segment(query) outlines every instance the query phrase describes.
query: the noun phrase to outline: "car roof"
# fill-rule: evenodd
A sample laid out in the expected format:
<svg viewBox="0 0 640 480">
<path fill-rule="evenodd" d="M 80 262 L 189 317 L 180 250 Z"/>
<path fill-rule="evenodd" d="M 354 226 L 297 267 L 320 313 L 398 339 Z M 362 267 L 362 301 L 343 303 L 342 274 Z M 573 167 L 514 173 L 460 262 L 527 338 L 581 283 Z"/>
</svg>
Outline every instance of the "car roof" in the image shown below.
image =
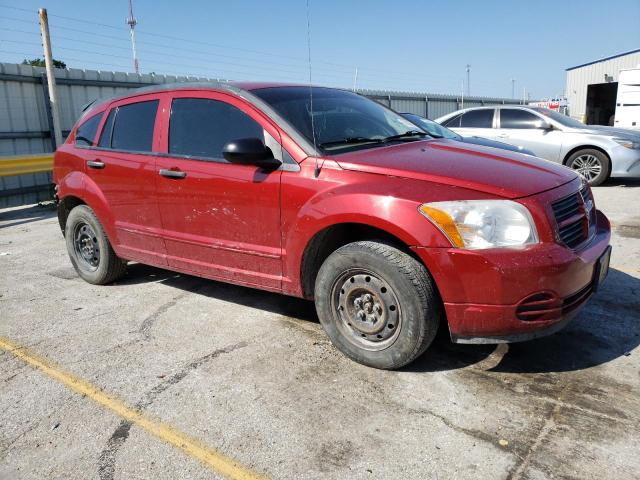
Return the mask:
<svg viewBox="0 0 640 480">
<path fill-rule="evenodd" d="M 500 109 L 521 109 L 530 110 L 535 108 L 528 105 L 505 105 L 499 104 L 497 105 L 491 105 L 472 107 L 457 110 L 441 116 L 442 117 L 438 117 L 438 120 L 448 119 L 461 114 L 471 111 L 479 110 Z"/>
<path fill-rule="evenodd" d="M 319 156 L 320 154 L 316 148 L 276 111 L 268 104 L 251 92 L 259 89 L 310 86 L 302 84 L 267 82 L 237 82 L 210 81 L 206 82 L 184 82 L 156 84 L 130 90 L 119 95 L 96 100 L 83 107 L 84 113 L 77 124 L 81 123 L 82 119 L 90 115 L 97 109 L 108 105 L 117 100 L 127 99 L 152 93 L 181 90 L 210 90 L 225 91 L 242 98 L 262 111 L 274 121 L 310 156 Z"/>
<path fill-rule="evenodd" d="M 246 82 L 224 81 L 208 81 L 206 82 L 185 82 L 163 83 L 148 85 L 132 89 L 120 94 L 97 99 L 84 106 L 83 110 L 119 100 L 147 94 L 166 91 L 187 90 L 223 90 L 238 94 L 242 91 L 250 91 L 267 88 L 284 87 L 305 86 L 300 84 L 295 84 L 271 82 Z"/>
</svg>

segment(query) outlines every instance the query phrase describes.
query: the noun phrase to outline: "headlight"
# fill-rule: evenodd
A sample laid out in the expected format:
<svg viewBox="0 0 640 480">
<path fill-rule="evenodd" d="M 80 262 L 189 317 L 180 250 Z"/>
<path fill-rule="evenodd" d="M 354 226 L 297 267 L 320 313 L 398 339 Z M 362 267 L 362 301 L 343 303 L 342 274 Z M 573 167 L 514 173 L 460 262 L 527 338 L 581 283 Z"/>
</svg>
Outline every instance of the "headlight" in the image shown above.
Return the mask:
<svg viewBox="0 0 640 480">
<path fill-rule="evenodd" d="M 627 139 L 617 138 L 613 138 L 614 141 L 620 145 L 626 148 L 633 149 L 640 149 L 640 142 L 635 141 Z"/>
<path fill-rule="evenodd" d="M 538 242 L 537 230 L 529 212 L 522 204 L 507 200 L 471 200 L 469 201 L 451 201 L 427 203 L 420 206 L 419 211 L 436 225 L 449 239 L 454 247 L 470 249 L 481 249 L 503 247 L 521 246 Z"/>
</svg>

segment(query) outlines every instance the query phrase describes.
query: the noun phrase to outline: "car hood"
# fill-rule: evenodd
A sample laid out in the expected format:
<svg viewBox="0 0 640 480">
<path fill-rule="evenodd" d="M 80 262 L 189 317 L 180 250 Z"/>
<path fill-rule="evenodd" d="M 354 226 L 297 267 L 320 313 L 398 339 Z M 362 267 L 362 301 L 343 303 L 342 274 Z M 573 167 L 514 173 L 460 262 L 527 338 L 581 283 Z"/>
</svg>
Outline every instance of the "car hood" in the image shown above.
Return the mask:
<svg viewBox="0 0 640 480">
<path fill-rule="evenodd" d="M 483 137 L 471 136 L 461 137 L 462 142 L 471 144 L 491 147 L 495 148 L 499 148 L 511 151 L 521 152 L 522 148 L 501 142 L 489 139 Z"/>
<path fill-rule="evenodd" d="M 463 144 L 450 140 L 441 139 L 428 141 L 418 141 L 346 153 L 333 157 L 343 169 L 431 181 L 480 191 L 505 198 L 517 198 L 531 195 L 557 187 L 575 179 L 578 175 L 566 167 L 541 159 L 504 150 L 499 151 L 494 148 Z"/>
<path fill-rule="evenodd" d="M 579 128 L 569 129 L 568 131 L 585 134 L 600 135 L 610 136 L 618 138 L 632 139 L 636 141 L 640 139 L 640 132 L 632 130 L 607 126 L 589 125 L 584 128 Z"/>
</svg>

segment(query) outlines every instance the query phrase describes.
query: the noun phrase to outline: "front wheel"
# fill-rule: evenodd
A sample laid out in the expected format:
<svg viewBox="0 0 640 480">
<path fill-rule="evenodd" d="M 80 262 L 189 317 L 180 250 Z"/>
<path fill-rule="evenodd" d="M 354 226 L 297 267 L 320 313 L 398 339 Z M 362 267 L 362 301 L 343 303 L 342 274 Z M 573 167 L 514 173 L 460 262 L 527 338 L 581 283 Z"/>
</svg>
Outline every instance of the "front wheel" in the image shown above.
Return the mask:
<svg viewBox="0 0 640 480">
<path fill-rule="evenodd" d="M 586 181 L 592 186 L 596 186 L 602 184 L 609 177 L 611 167 L 609 158 L 603 153 L 598 150 L 588 149 L 584 149 L 573 154 L 567 161 L 567 166 L 575 171 Z"/>
<path fill-rule="evenodd" d="M 424 352 L 433 341 L 440 321 L 441 311 L 440 302 L 430 275 L 424 266 L 411 256 L 390 245 L 371 241 L 361 241 L 346 245 L 338 249 L 327 258 L 320 269 L 315 283 L 315 303 L 321 324 L 336 347 L 351 359 L 366 365 L 383 369 L 396 369 L 410 363 Z"/>
</svg>

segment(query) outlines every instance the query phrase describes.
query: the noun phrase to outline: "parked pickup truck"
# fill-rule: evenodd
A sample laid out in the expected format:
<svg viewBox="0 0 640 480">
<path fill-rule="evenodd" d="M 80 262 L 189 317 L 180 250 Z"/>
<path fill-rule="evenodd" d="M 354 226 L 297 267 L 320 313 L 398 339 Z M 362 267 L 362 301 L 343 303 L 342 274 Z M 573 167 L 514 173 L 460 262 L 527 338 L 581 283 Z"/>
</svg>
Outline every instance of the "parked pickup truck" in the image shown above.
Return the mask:
<svg viewBox="0 0 640 480">
<path fill-rule="evenodd" d="M 58 214 L 71 262 L 80 276 L 92 284 L 107 284 L 123 276 L 129 260 L 189 274 L 314 300 L 322 326 L 336 347 L 355 361 L 378 368 L 395 369 L 413 361 L 428 348 L 439 327 L 448 329 L 453 342 L 503 342 L 529 339 L 559 330 L 583 306 L 606 276 L 610 252 L 610 227 L 607 218 L 595 208 L 590 188 L 572 170 L 530 156 L 442 139 L 435 139 L 398 114 L 373 101 L 344 90 L 304 86 L 249 83 L 190 83 L 149 87 L 89 106 L 55 155 L 54 175 L 59 201 Z"/>
</svg>

